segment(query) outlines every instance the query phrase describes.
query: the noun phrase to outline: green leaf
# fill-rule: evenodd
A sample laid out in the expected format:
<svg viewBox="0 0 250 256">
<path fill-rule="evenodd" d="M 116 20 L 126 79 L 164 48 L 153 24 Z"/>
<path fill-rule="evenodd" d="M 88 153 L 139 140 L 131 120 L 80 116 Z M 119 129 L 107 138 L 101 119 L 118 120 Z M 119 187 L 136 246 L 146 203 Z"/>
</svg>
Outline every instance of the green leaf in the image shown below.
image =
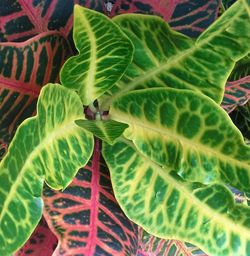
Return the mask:
<svg viewBox="0 0 250 256">
<path fill-rule="evenodd" d="M 77 90 L 84 105 L 88 105 L 109 89 L 118 81 L 125 71 L 132 58 L 133 50 L 133 46 L 131 42 L 123 32 L 106 16 L 97 12 L 75 5 L 74 10 L 74 25 L 73 36 L 76 47 L 79 51 L 79 55 L 70 58 L 64 65 L 60 75 L 63 86 L 76 90 Z"/>
<path fill-rule="evenodd" d="M 144 228 L 148 232 L 156 236 L 168 239 L 177 239 L 186 241 L 195 244 L 210 255 L 226 256 L 237 255 L 241 256 L 250 255 L 250 221 L 249 223 L 250 209 L 242 205 L 235 205 L 232 194 L 227 188 L 220 184 L 216 184 L 205 186 L 198 183 L 189 183 L 184 181 L 169 169 L 164 169 L 142 156 L 130 142 L 120 140 L 112 146 L 104 144 L 103 153 L 111 174 L 111 178 L 115 195 L 125 214 L 133 221 Z"/>
<path fill-rule="evenodd" d="M 128 126 L 127 124 L 122 123 L 112 120 L 76 120 L 75 123 L 79 126 L 92 133 L 97 137 L 108 143 L 112 145 L 116 139 L 120 137 L 124 131 Z"/>
<path fill-rule="evenodd" d="M 250 19 L 250 1 L 248 0 L 242 0 L 243 3 L 248 13 Z"/>
<path fill-rule="evenodd" d="M 147 89 L 130 92 L 116 99 L 113 103 L 110 110 L 110 118 L 117 121 L 129 124 L 129 128 L 125 132 L 125 136 L 134 142 L 135 145 L 140 152 L 160 165 L 174 170 L 185 179 L 205 183 L 209 183 L 221 180 L 235 187 L 246 191 L 250 191 L 250 147 L 244 143 L 242 135 L 234 125 L 224 110 L 219 107 L 214 101 L 204 95 L 187 90 L 182 90 L 170 88 L 155 88 L 153 89 Z"/>
<path fill-rule="evenodd" d="M 245 0 L 240 0 L 215 22 L 198 38 L 196 42 L 185 36 L 173 31 L 169 27 L 162 19 L 152 16 L 144 16 L 136 14 L 126 14 L 115 17 L 114 20 L 122 29 L 131 40 L 135 47 L 135 52 L 133 61 L 120 81 L 105 94 L 102 99 L 102 108 L 106 110 L 114 98 L 122 94 L 126 91 L 137 89 L 153 87 L 172 87 L 180 89 L 188 89 L 201 92 L 215 100 L 219 104 L 222 100 L 225 83 L 236 62 L 250 52 L 250 28 L 249 30 L 250 20 L 245 7 L 242 3 Z"/>
<path fill-rule="evenodd" d="M 24 121 L 19 127 L 10 145 L 9 150 L 5 157 L 0 164 L 0 255 L 7 255 L 18 249 L 28 238 L 38 223 L 41 216 L 43 203 L 41 197 L 44 178 L 49 186 L 55 189 L 64 189 L 71 181 L 80 167 L 84 166 L 88 162 L 93 150 L 93 136 L 76 125 L 73 121 L 82 117 L 82 106 L 79 97 L 76 93 L 56 84 L 49 84 L 42 89 L 38 102 L 38 115 Z"/>
</svg>

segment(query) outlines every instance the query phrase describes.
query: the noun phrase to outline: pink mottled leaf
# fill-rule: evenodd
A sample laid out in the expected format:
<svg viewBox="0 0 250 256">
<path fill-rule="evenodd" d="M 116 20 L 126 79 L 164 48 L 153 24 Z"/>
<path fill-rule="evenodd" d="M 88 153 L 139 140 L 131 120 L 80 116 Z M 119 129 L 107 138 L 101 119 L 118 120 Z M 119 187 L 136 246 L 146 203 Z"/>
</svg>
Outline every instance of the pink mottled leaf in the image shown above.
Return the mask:
<svg viewBox="0 0 250 256">
<path fill-rule="evenodd" d="M 50 32 L 48 33 L 43 33 L 27 41 L 20 43 L 0 43 L 0 139 L 0 159 L 2 158 L 6 151 L 8 145 L 18 125 L 25 119 L 33 114 L 36 108 L 36 101 L 42 86 L 49 82 L 57 82 L 59 79 L 58 74 L 61 67 L 64 62 L 70 54 L 69 48 L 67 43 L 63 37 L 58 33 Z"/>
<path fill-rule="evenodd" d="M 137 256 L 208 256 L 198 248 L 196 246 L 176 240 L 166 240 L 158 238 L 149 234 L 140 227 L 139 230 L 139 248 L 137 252 Z"/>
<path fill-rule="evenodd" d="M 105 1 L 113 3 L 113 5 L 110 14 L 111 17 L 122 13 L 141 13 L 158 15 L 164 18 L 174 29 L 192 37 L 197 37 L 203 31 L 217 18 L 220 1 L 218 0 L 203 1 L 191 0 L 178 0 L 174 1 L 170 0 L 119 0 L 115 1 Z"/>
<path fill-rule="evenodd" d="M 44 218 L 42 218 L 39 224 L 28 241 L 26 243 L 16 254 L 15 252 L 15 256 L 51 256 L 53 253 L 57 245 L 57 239 L 55 235 L 51 232 Z"/>
<path fill-rule="evenodd" d="M 0 0 L 0 41 L 23 41 L 36 35 L 51 30 L 58 30 L 67 38 L 72 28 L 72 16 L 74 4 L 79 4 L 88 8 L 99 11 L 103 11 L 103 0 L 69 0 L 65 1 L 59 0 L 32 0 L 34 1 L 26 0 Z"/>
<path fill-rule="evenodd" d="M 128 256 L 132 256 L 136 254 L 138 233 L 137 226 L 127 219 L 121 210 L 114 197 L 109 175 L 107 168 L 101 161 L 99 141 L 96 141 L 94 153 L 92 160 L 88 165 L 80 170 L 70 186 L 62 192 L 58 192 L 45 188 L 43 197 L 45 205 L 45 217 L 51 229 L 58 238 L 59 243 L 54 255 L 82 255 L 89 256 L 93 255 Z"/>
<path fill-rule="evenodd" d="M 233 111 L 237 106 L 241 106 L 247 103 L 247 102 L 250 98 L 250 76 L 248 76 L 235 81 L 233 81 L 227 82 L 225 89 L 224 98 L 223 97 L 222 107 L 229 113 Z"/>
<path fill-rule="evenodd" d="M 71 33 L 72 27 L 72 21 L 73 5 L 76 4 L 108 14 L 110 12 L 111 17 L 121 13 L 135 12 L 160 15 L 176 29 L 195 38 L 216 19 L 218 14 L 219 0 L 202 1 L 192 0 L 179 0 L 175 1 L 167 0 L 70 0 L 66 1 L 56 0 L 36 0 L 32 1 L 24 0 L 0 0 L 0 42 L 9 41 L 23 41 L 40 33 L 52 30 L 59 30 L 65 37 L 69 37 L 69 41 L 72 43 Z"/>
</svg>

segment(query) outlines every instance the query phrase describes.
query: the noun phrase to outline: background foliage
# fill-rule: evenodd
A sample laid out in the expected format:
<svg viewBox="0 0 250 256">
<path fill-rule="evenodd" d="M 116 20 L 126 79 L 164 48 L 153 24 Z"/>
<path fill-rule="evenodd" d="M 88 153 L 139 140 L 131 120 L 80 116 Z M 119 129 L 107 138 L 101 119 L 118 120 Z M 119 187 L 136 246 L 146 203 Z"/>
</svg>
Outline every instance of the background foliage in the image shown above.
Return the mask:
<svg viewBox="0 0 250 256">
<path fill-rule="evenodd" d="M 206 1 L 178 0 L 180 1 L 138 0 L 128 1 L 124 0 L 110 1 L 92 0 L 80 1 L 62 1 L 56 0 L 40 1 L 2 0 L 0 4 L 0 125 L 0 159 L 4 156 L 17 127 L 26 118 L 35 114 L 36 102 L 41 87 L 49 82 L 58 82 L 60 69 L 65 60 L 75 52 L 72 37 L 72 19 L 73 5 L 77 3 L 81 5 L 104 13 L 108 16 L 112 17 L 121 13 L 140 13 L 155 14 L 161 16 L 175 29 L 185 34 L 195 38 L 213 22 L 223 10 L 229 7 L 233 1 L 222 1 L 216 0 Z M 88 213 L 84 215 L 85 221 L 90 218 L 90 225 L 102 228 L 103 232 L 112 226 L 115 230 L 108 239 L 103 240 L 103 233 L 87 228 L 92 232 L 91 239 L 94 238 L 92 246 L 96 249 L 123 253 L 125 251 L 140 255 L 205 255 L 197 247 L 177 241 L 167 241 L 153 237 L 126 219 L 114 198 L 107 171 L 102 159 L 94 153 L 92 160 L 87 166 L 81 169 L 69 188 L 62 193 L 53 191 L 46 187 L 44 188 L 45 212 L 40 224 L 30 239 L 16 255 L 39 255 L 40 251 L 44 256 L 50 255 L 55 248 L 59 238 L 59 242 L 54 255 L 63 255 L 66 249 L 76 253 L 79 248 L 88 248 L 90 240 L 85 227 L 81 227 L 81 233 L 75 233 L 81 223 L 73 223 L 65 221 L 66 215 L 69 220 L 68 211 L 76 214 L 81 200 L 85 197 L 86 203 L 80 206 Z M 229 112 L 232 119 L 242 132 L 245 137 L 249 139 L 249 104 L 245 104 L 249 101 L 249 58 L 245 57 L 237 63 L 234 70 L 229 79 L 222 106 Z M 89 191 L 94 191 L 99 200 L 98 209 L 93 210 L 96 200 L 88 196 Z M 81 172 L 88 173 L 89 180 L 82 180 Z M 98 164 L 93 164 L 93 160 L 96 156 Z M 101 200 L 104 194 L 109 200 Z M 100 172 L 98 177 L 95 171 Z M 50 230 L 45 222 L 49 223 Z M 96 215 L 91 215 L 94 210 Z"/>
</svg>

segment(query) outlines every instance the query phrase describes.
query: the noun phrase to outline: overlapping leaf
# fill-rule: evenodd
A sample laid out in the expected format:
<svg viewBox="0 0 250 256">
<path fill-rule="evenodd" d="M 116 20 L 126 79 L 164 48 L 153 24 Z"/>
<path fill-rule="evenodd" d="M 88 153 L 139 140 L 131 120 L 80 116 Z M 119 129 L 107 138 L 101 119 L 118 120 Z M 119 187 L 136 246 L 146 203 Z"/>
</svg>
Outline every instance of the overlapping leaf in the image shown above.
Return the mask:
<svg viewBox="0 0 250 256">
<path fill-rule="evenodd" d="M 250 226 L 249 221 L 250 209 L 242 205 L 236 205 L 231 192 L 225 186 L 215 183 L 208 186 L 202 185 L 198 183 L 191 183 L 185 182 L 179 177 L 168 169 L 162 168 L 140 154 L 132 144 L 131 142 L 123 140 L 111 145 L 105 144 L 103 151 L 104 156 L 111 173 L 111 177 L 116 198 L 124 211 L 128 217 L 154 235 L 167 239 L 178 239 L 190 242 L 197 245 L 206 252 L 211 255 L 221 255 L 225 256 L 234 255 L 244 256 L 250 254 Z"/>
<path fill-rule="evenodd" d="M 35 111 L 37 98 L 40 90 L 43 85 L 49 82 L 57 82 L 59 77 L 58 74 L 62 65 L 70 53 L 68 45 L 64 38 L 57 33 L 43 33 L 38 36 L 33 38 L 30 40 L 23 43 L 1 43 L 0 46 L 0 160 L 5 153 L 9 143 L 18 125 L 26 118 L 31 116 Z"/>
<path fill-rule="evenodd" d="M 38 103 L 38 112 L 37 116 L 26 120 L 19 127 L 12 142 L 8 152 L 5 157 L 0 163 L 0 255 L 7 255 L 18 249 L 27 239 L 31 234 L 41 217 L 43 204 L 41 197 L 44 178 L 53 189 L 60 189 L 64 188 L 69 184 L 80 167 L 86 164 L 92 154 L 93 146 L 93 138 L 91 134 L 77 126 L 73 121 L 82 118 L 82 106 L 79 98 L 76 93 L 56 84 L 51 84 L 43 88 Z"/>
<path fill-rule="evenodd" d="M 73 34 L 75 45 L 79 52 L 79 55 L 70 58 L 64 65 L 61 71 L 61 81 L 64 86 L 78 91 L 79 94 L 84 105 L 88 105 L 101 95 L 107 90 L 111 88 L 116 81 L 119 80 L 125 71 L 132 58 L 133 50 L 133 46 L 130 41 L 122 31 L 106 17 L 102 14 L 81 7 L 76 5 L 74 9 L 74 29 Z"/>
<path fill-rule="evenodd" d="M 57 245 L 57 239 L 50 229 L 49 228 L 44 218 L 42 218 L 37 227 L 29 239 L 25 244 L 18 252 L 13 255 L 16 256 L 28 256 L 26 255 L 33 256 L 51 256 L 53 253 Z"/>
<path fill-rule="evenodd" d="M 97 11 L 102 11 L 104 6 L 103 1 L 99 0 L 88 0 L 84 1 L 76 0 L 67 1 L 55 0 L 49 0 L 45 1 L 41 0 L 31 1 L 23 0 L 25 1 L 17 0 L 1 0 L 0 5 L 0 41 L 23 41 L 43 32 L 46 32 L 50 30 L 59 30 L 65 37 L 68 37 L 72 28 L 72 24 L 73 20 L 72 16 L 74 4 L 80 4 Z"/>
<path fill-rule="evenodd" d="M 182 242 L 177 240 L 167 240 L 159 238 L 156 237 L 151 235 L 141 228 L 139 228 L 139 242 L 140 248 L 138 251 L 137 256 L 146 256 L 144 255 L 151 256 L 207 256 L 207 255 L 195 246 L 191 245 L 192 244 Z"/>
<path fill-rule="evenodd" d="M 114 197 L 111 185 L 108 171 L 105 165 L 101 164 L 100 153 L 100 146 L 98 140 L 95 146 L 94 154 L 92 160 L 89 164 L 79 171 L 72 183 L 62 192 L 56 192 L 46 187 L 43 196 L 45 203 L 45 215 L 50 227 L 59 239 L 59 243 L 54 255 L 83 255 L 87 256 L 94 255 L 106 255 L 129 256 L 135 255 L 137 248 L 137 226 L 127 219 L 118 205 Z"/>
<path fill-rule="evenodd" d="M 125 131 L 125 136 L 134 142 L 138 150 L 161 166 L 170 168 L 178 172 L 178 174 L 188 180 L 208 183 L 216 181 L 220 179 L 234 187 L 246 191 L 250 191 L 250 147 L 244 144 L 242 135 L 233 124 L 225 111 L 220 108 L 216 103 L 206 96 L 187 90 L 181 90 L 169 88 L 155 88 L 153 89 L 139 90 L 134 92 L 130 92 L 119 97 L 112 105 L 110 111 L 110 117 L 117 121 L 129 124 L 130 127 Z"/>
<path fill-rule="evenodd" d="M 170 29 L 164 21 L 159 18 L 150 16 L 131 15 L 121 15 L 114 18 L 114 21 L 119 25 L 132 41 L 135 47 L 135 52 L 133 62 L 129 66 L 127 71 L 120 81 L 113 86 L 102 100 L 104 102 L 102 106 L 105 110 L 112 101 L 114 97 L 127 91 L 140 88 L 157 87 L 165 87 L 165 86 L 183 89 L 189 89 L 203 93 L 220 103 L 223 96 L 225 83 L 235 63 L 250 51 L 250 32 L 249 28 L 250 20 L 246 9 L 243 3 L 246 0 L 241 0 L 236 3 L 223 15 L 214 23 L 194 42 L 189 38 L 175 32 Z"/>
<path fill-rule="evenodd" d="M 241 106 L 247 103 L 250 98 L 250 76 L 248 76 L 241 79 L 235 81 L 229 82 L 226 84 L 224 97 L 222 103 L 222 107 L 229 113 L 233 111 L 237 106 Z"/>
<path fill-rule="evenodd" d="M 111 18 L 112 17 L 118 14 L 125 13 L 138 13 L 158 15 L 164 18 L 164 20 L 170 23 L 171 27 L 183 33 L 192 37 L 196 37 L 205 29 L 217 18 L 218 12 L 219 2 L 221 2 L 217 0 L 207 1 L 198 1 L 194 0 L 188 1 L 183 0 L 173 1 L 166 0 L 162 1 L 158 0 L 118 0 L 114 1 L 110 14 Z M 111 0 L 106 2 L 112 2 Z"/>
</svg>

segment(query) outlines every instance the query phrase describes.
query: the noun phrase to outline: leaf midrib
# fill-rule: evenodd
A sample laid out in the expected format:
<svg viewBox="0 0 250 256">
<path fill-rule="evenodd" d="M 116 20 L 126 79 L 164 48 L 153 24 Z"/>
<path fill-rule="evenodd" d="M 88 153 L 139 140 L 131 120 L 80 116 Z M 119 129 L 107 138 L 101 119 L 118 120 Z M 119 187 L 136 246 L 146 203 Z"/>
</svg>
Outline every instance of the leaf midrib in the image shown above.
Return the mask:
<svg viewBox="0 0 250 256">
<path fill-rule="evenodd" d="M 90 43 L 90 56 L 89 60 L 90 62 L 89 66 L 89 70 L 87 73 L 86 83 L 80 88 L 82 96 L 84 96 L 84 100 L 83 101 L 86 105 L 90 102 L 87 102 L 93 100 L 94 91 L 95 85 L 96 62 L 97 62 L 96 56 L 97 56 L 96 42 L 96 38 L 94 33 L 88 20 L 85 16 L 86 15 L 81 15 L 79 16 L 85 26 L 83 27 L 86 29 Z"/>
<path fill-rule="evenodd" d="M 196 147 L 197 148 L 201 148 L 203 153 L 204 151 L 205 153 L 209 152 L 213 154 L 219 156 L 219 159 L 228 159 L 229 162 L 235 162 L 240 166 L 244 166 L 247 170 L 250 166 L 246 163 L 244 163 L 240 161 L 223 154 L 219 151 L 215 151 L 209 147 L 207 147 L 202 144 L 198 144 L 196 141 L 192 140 L 188 140 L 187 138 L 175 133 L 168 132 L 168 130 L 166 129 L 161 129 L 157 127 L 154 127 L 149 123 L 145 120 L 142 122 L 137 121 L 136 119 L 130 116 L 130 118 L 127 118 L 123 113 L 119 112 L 119 114 L 116 109 L 115 111 L 118 113 L 114 114 L 113 110 L 111 115 L 110 113 L 110 118 L 121 122 L 140 127 L 144 129 L 147 129 L 157 133 L 161 134 L 165 137 L 166 136 L 170 137 L 180 142 L 184 142 L 185 144 L 190 145 L 188 148 Z"/>
</svg>

